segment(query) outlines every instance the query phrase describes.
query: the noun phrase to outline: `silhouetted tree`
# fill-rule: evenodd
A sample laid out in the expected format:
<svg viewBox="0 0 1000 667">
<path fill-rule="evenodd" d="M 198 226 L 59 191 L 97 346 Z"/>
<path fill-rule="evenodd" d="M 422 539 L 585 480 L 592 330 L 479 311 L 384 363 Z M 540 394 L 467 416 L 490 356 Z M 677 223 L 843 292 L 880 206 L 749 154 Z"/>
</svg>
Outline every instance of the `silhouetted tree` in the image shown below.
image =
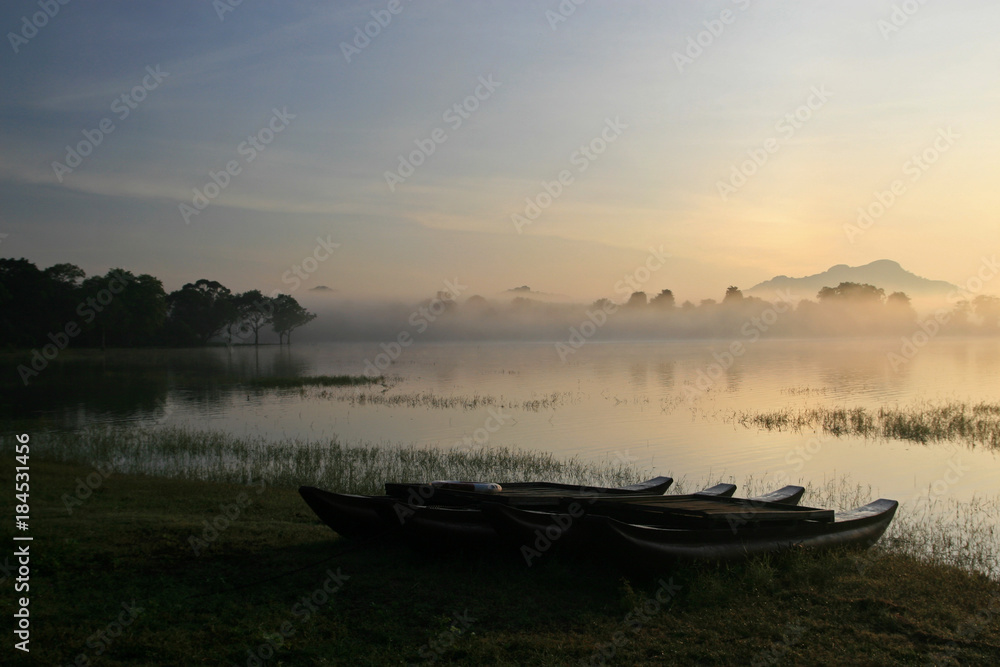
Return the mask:
<svg viewBox="0 0 1000 667">
<path fill-rule="evenodd" d="M 723 299 L 723 304 L 729 305 L 742 302 L 744 297 L 740 289 L 735 286 L 729 286 L 727 289 Z"/>
<path fill-rule="evenodd" d="M 973 298 L 972 305 L 976 316 L 980 321 L 983 328 L 988 331 L 996 331 L 1000 325 L 1000 298 L 989 295 L 980 295 Z"/>
<path fill-rule="evenodd" d="M 36 265 L 26 259 L 0 258 L 0 347 L 33 347 L 48 343 L 48 334 L 63 331 L 67 324 L 77 319 L 74 309 L 78 299 L 78 282 L 84 275 L 82 270 L 71 264 L 56 265 L 44 271 L 38 269 Z"/>
<path fill-rule="evenodd" d="M 896 327 L 911 327 L 917 320 L 917 314 L 915 310 L 912 306 L 910 297 L 902 292 L 894 292 L 887 297 L 885 305 L 886 312 L 890 325 Z"/>
<path fill-rule="evenodd" d="M 626 308 L 638 308 L 645 307 L 648 303 L 648 298 L 645 292 L 639 291 L 632 293 L 625 305 Z"/>
<path fill-rule="evenodd" d="M 273 321 L 274 307 L 273 300 L 269 297 L 264 296 L 259 290 L 251 290 L 232 297 L 236 318 L 231 322 L 227 324 L 227 330 L 230 342 L 234 331 L 254 333 L 254 346 L 259 345 L 259 334 L 262 329 Z"/>
<path fill-rule="evenodd" d="M 283 336 L 290 346 L 291 331 L 310 322 L 316 318 L 315 314 L 309 312 L 304 308 L 290 295 L 280 294 L 273 299 L 272 327 L 279 336 L 279 344 L 281 344 Z"/>
<path fill-rule="evenodd" d="M 836 287 L 823 287 L 816 296 L 821 303 L 842 302 L 852 302 L 856 304 L 882 304 L 885 299 L 884 289 L 868 284 L 864 284 L 849 282 L 842 282 Z"/>
<path fill-rule="evenodd" d="M 230 290 L 216 281 L 201 279 L 196 282 L 185 284 L 182 289 L 171 293 L 167 298 L 168 316 L 171 327 L 171 333 L 176 342 L 184 344 L 196 343 L 205 344 L 214 336 L 220 333 L 228 323 L 234 320 L 235 306 L 232 301 Z"/>
<path fill-rule="evenodd" d="M 650 304 L 658 308 L 669 309 L 673 309 L 675 306 L 675 297 L 670 289 L 665 289 L 651 299 Z"/>
</svg>

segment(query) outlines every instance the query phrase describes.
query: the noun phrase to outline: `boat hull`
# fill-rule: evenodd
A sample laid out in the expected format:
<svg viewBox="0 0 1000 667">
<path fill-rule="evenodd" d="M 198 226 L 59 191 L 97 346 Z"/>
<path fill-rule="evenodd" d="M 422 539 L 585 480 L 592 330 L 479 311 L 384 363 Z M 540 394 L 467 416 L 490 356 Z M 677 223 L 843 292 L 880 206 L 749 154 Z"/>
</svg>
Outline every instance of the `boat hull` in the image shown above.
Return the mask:
<svg viewBox="0 0 1000 667">
<path fill-rule="evenodd" d="M 308 486 L 300 486 L 299 493 L 318 517 L 338 534 L 347 537 L 368 537 L 391 534 L 405 529 L 405 534 L 415 536 L 424 533 L 437 539 L 473 542 L 477 540 L 492 544 L 497 536 L 492 526 L 477 509 L 474 513 L 451 513 L 447 510 L 468 509 L 489 502 L 512 502 L 518 506 L 545 507 L 571 496 L 606 497 L 622 496 L 639 497 L 643 494 L 661 495 L 672 483 L 672 478 L 660 476 L 640 483 L 618 488 L 595 487 L 549 483 L 510 483 L 502 485 L 509 491 L 490 494 L 437 490 L 421 493 L 421 489 L 431 489 L 430 485 L 386 484 L 387 490 L 391 488 L 399 495 L 367 496 L 335 493 Z"/>
<path fill-rule="evenodd" d="M 584 518 L 584 524 L 595 539 L 605 544 L 625 562 L 657 564 L 667 561 L 734 561 L 765 554 L 774 554 L 796 549 L 868 548 L 878 541 L 890 524 L 898 506 L 897 501 L 881 499 L 850 512 L 837 513 L 833 522 L 803 521 L 755 523 L 735 529 L 679 530 L 629 524 L 607 517 L 589 516 Z"/>
</svg>

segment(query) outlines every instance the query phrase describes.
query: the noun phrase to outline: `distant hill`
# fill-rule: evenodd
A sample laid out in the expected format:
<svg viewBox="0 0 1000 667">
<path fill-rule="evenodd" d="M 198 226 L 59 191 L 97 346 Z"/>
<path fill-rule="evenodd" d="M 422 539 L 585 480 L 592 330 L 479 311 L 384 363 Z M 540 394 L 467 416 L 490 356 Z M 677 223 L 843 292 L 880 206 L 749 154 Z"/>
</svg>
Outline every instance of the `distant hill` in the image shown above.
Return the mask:
<svg viewBox="0 0 1000 667">
<path fill-rule="evenodd" d="M 496 296 L 496 298 L 503 302 L 511 300 L 518 297 L 531 299 L 539 301 L 560 303 L 569 301 L 569 296 L 558 294 L 554 294 L 532 290 L 528 285 L 508 289 Z"/>
<path fill-rule="evenodd" d="M 899 291 L 903 292 L 914 299 L 944 299 L 946 295 L 959 287 L 945 281 L 927 279 L 905 270 L 895 261 L 883 259 L 862 266 L 852 267 L 842 264 L 836 265 L 821 273 L 803 277 L 795 278 L 782 275 L 760 283 L 745 291 L 746 294 L 768 299 L 773 299 L 777 290 L 789 290 L 796 299 L 814 299 L 822 287 L 835 287 L 843 282 L 867 283 L 883 289 L 887 295 Z"/>
</svg>

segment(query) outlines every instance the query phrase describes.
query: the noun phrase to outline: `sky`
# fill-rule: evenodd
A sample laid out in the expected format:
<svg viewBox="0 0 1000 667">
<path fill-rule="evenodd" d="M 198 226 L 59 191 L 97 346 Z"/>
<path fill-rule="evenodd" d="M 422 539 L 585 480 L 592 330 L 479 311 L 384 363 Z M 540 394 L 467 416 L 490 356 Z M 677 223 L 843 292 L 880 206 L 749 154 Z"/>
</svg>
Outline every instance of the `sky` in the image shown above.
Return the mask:
<svg viewBox="0 0 1000 667">
<path fill-rule="evenodd" d="M 8 0 L 0 9 L 0 257 L 25 257 L 41 267 L 70 261 L 91 275 L 119 267 L 160 277 L 169 292 L 202 277 L 239 291 L 256 288 L 299 295 L 323 284 L 349 299 L 419 299 L 458 283 L 464 295 L 492 296 L 518 286 L 582 301 L 616 296 L 615 285 L 628 275 L 650 294 L 669 287 L 679 299 L 720 298 L 729 284 L 746 288 L 776 275 L 800 276 L 889 257 L 919 275 L 963 285 L 998 248 L 997 156 L 1000 151 L 1000 4 L 983 0 L 773 2 L 738 0 L 696 2 L 494 1 L 264 2 L 260 0 L 136 1 Z"/>
</svg>

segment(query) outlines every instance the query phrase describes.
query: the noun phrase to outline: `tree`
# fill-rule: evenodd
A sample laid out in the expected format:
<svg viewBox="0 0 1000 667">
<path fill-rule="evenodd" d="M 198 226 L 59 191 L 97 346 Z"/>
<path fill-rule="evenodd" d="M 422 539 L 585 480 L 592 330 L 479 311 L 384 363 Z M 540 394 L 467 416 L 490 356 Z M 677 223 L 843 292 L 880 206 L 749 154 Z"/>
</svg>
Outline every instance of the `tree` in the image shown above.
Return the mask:
<svg viewBox="0 0 1000 667">
<path fill-rule="evenodd" d="M 917 314 L 915 310 L 912 306 L 910 297 L 902 292 L 894 292 L 887 297 L 885 307 L 891 324 L 895 326 L 912 326 L 917 320 Z"/>
<path fill-rule="evenodd" d="M 49 343 L 48 334 L 64 330 L 67 325 L 78 318 L 74 311 L 78 298 L 78 281 L 84 275 L 82 270 L 71 264 L 56 265 L 43 271 L 38 269 L 35 264 L 25 259 L 0 258 L 0 346 L 33 347 Z"/>
<path fill-rule="evenodd" d="M 175 342 L 187 343 L 193 341 L 204 345 L 214 336 L 220 333 L 234 319 L 235 307 L 232 301 L 230 290 L 216 281 L 201 279 L 196 282 L 185 284 L 182 289 L 171 293 L 167 298 L 168 316 Z"/>
<path fill-rule="evenodd" d="M 650 301 L 650 305 L 660 308 L 667 309 L 673 309 L 675 306 L 675 297 L 670 289 L 664 289 Z"/>
<path fill-rule="evenodd" d="M 996 331 L 1000 325 L 1000 298 L 990 295 L 980 295 L 973 298 L 972 305 L 976 316 L 980 321 L 983 328 L 988 331 Z"/>
<path fill-rule="evenodd" d="M 818 292 L 817 297 L 820 303 L 849 302 L 856 304 L 882 304 L 885 299 L 884 289 L 868 284 L 862 284 L 850 282 L 842 282 L 836 288 L 824 287 Z"/>
<path fill-rule="evenodd" d="M 740 289 L 735 286 L 729 286 L 727 289 L 723 299 L 723 304 L 729 305 L 742 302 L 744 297 Z"/>
<path fill-rule="evenodd" d="M 272 299 L 263 295 L 259 290 L 251 290 L 235 296 L 232 299 L 235 309 L 236 318 L 227 325 L 227 331 L 231 342 L 234 328 L 239 332 L 248 331 L 254 333 L 254 346 L 259 345 L 259 334 L 263 327 L 273 322 L 274 306 Z"/>
<path fill-rule="evenodd" d="M 89 330 L 92 343 L 98 343 L 103 350 L 109 343 L 116 346 L 132 346 L 152 343 L 161 330 L 166 319 L 166 296 L 161 283 L 158 279 L 147 274 L 137 276 L 120 268 L 111 270 L 103 276 L 93 276 L 84 280 L 81 286 L 81 307 L 77 310 L 83 319 L 84 326 Z"/>
<path fill-rule="evenodd" d="M 289 345 L 291 333 L 294 329 L 301 327 L 315 319 L 316 315 L 307 311 L 290 295 L 279 294 L 272 301 L 273 306 L 272 325 L 273 330 L 279 335 L 279 345 L 284 337 Z"/>
<path fill-rule="evenodd" d="M 632 293 L 625 305 L 626 308 L 640 308 L 645 307 L 648 303 L 648 299 L 646 293 L 641 291 L 637 291 Z"/>
</svg>

